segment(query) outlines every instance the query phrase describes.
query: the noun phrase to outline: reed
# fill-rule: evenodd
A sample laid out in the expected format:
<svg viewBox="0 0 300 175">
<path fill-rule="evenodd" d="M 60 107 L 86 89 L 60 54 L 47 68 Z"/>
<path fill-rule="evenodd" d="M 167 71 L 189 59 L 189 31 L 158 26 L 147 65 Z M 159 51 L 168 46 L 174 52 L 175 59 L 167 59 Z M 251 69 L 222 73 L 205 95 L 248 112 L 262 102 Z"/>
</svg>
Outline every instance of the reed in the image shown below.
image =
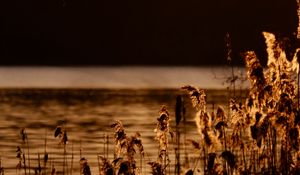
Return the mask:
<svg viewBox="0 0 300 175">
<path fill-rule="evenodd" d="M 68 140 L 67 132 L 64 126 L 63 127 L 61 126 L 57 126 L 54 132 L 54 137 L 59 139 L 59 144 L 62 145 L 63 145 L 63 174 L 67 173 L 66 174 L 68 175 L 68 171 L 67 158 L 67 145 L 66 147 Z"/>
<path fill-rule="evenodd" d="M 20 131 L 20 135 L 22 142 L 21 146 L 18 146 L 17 149 L 17 158 L 19 159 L 19 163 L 17 164 L 16 168 L 20 170 L 22 167 L 23 165 L 25 175 L 27 175 L 27 170 L 29 174 L 30 175 L 30 167 L 31 169 L 30 162 L 30 150 L 29 146 L 28 137 L 25 128 L 22 128 Z M 27 147 L 27 158 L 28 164 L 27 166 L 26 160 L 26 156 L 25 147 Z"/>
<path fill-rule="evenodd" d="M 70 175 L 74 174 L 73 173 L 73 169 L 74 155 L 74 145 L 72 142 L 72 150 L 71 157 L 71 161 L 70 165 L 71 163 L 70 168 Z M 80 147 L 80 149 L 81 149 L 81 148 Z M 81 156 L 80 157 L 81 159 Z"/>
<path fill-rule="evenodd" d="M 115 174 L 115 170 L 113 165 L 111 163 L 107 158 L 100 155 L 98 155 L 98 163 L 99 171 L 99 175 L 113 175 Z"/>
<path fill-rule="evenodd" d="M 80 171 L 81 175 L 91 175 L 90 166 L 89 167 L 88 162 L 86 158 L 83 157 L 79 159 L 81 160 L 79 161 L 80 165 Z"/>
<path fill-rule="evenodd" d="M 156 133 L 155 140 L 157 141 L 158 145 L 158 156 L 157 161 L 147 163 L 151 166 L 152 172 L 154 174 L 160 174 L 162 175 L 167 174 L 167 166 L 168 168 L 170 163 L 169 154 L 169 144 L 168 135 L 170 135 L 172 139 L 174 137 L 174 133 L 171 131 L 170 126 L 170 121 L 169 112 L 168 112 L 166 107 L 164 106 L 163 105 L 159 112 L 159 117 L 157 118 L 157 122 L 156 127 L 154 131 Z"/>
<path fill-rule="evenodd" d="M 38 166 L 34 169 L 35 173 L 35 175 L 41 175 L 42 171 L 41 162 L 40 158 L 40 154 L 38 152 L 38 157 L 37 162 L 38 160 Z"/>
<path fill-rule="evenodd" d="M 54 166 L 55 165 L 52 165 L 51 174 L 51 175 L 55 175 L 56 174 L 56 170 Z"/>
<path fill-rule="evenodd" d="M 132 175 L 139 174 L 139 169 L 137 168 L 137 164 L 135 158 L 136 153 L 139 152 L 141 156 L 141 160 L 144 156 L 144 148 L 142 142 L 140 138 L 141 134 L 137 132 L 134 136 L 129 137 L 126 133 L 122 123 L 122 122 L 118 120 L 113 124 L 110 126 L 115 129 L 115 158 L 113 162 L 114 166 L 114 168 L 118 173 L 119 174 L 123 174 Z"/>
<path fill-rule="evenodd" d="M 180 145 L 181 145 L 180 138 L 180 127 L 179 125 L 183 117 L 184 113 L 184 107 L 181 95 L 178 95 L 176 99 L 175 113 L 176 125 L 176 140 L 175 157 L 175 174 L 179 175 L 181 170 L 181 166 L 180 157 L 181 150 Z"/>
<path fill-rule="evenodd" d="M 47 167 L 48 169 L 47 165 L 48 161 L 49 156 L 48 158 L 47 145 L 47 130 L 45 130 L 45 134 L 44 145 L 44 150 L 43 165 L 43 174 L 46 175 L 47 173 Z"/>
<path fill-rule="evenodd" d="M 0 155 L 0 175 L 4 175 L 4 168 L 2 164 L 2 160 Z"/>
</svg>

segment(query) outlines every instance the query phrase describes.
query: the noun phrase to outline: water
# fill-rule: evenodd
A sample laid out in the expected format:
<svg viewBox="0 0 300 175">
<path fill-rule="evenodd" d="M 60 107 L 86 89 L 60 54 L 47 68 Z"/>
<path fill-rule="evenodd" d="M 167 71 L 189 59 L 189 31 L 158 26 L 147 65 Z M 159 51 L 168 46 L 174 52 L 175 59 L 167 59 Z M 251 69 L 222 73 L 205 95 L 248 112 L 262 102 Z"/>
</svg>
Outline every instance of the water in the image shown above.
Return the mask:
<svg viewBox="0 0 300 175">
<path fill-rule="evenodd" d="M 139 90 L 127 89 L 116 90 L 112 89 L 35 89 L 29 88 L 25 89 L 0 89 L 0 114 L 1 118 L 0 135 L 0 153 L 2 165 L 5 169 L 5 174 L 16 174 L 16 167 L 18 160 L 16 157 L 16 147 L 22 144 L 19 134 L 21 128 L 26 128 L 30 149 L 31 167 L 37 167 L 38 159 L 38 153 L 43 161 L 45 146 L 45 137 L 47 142 L 46 150 L 49 154 L 49 158 L 48 167 L 50 163 L 54 165 L 57 171 L 62 171 L 63 151 L 63 147 L 58 144 L 58 139 L 53 137 L 54 131 L 57 125 L 61 125 L 65 120 L 69 142 L 67 146 L 68 156 L 68 166 L 71 166 L 72 151 L 74 155 L 73 163 L 74 173 L 78 175 L 80 148 L 83 157 L 87 158 L 91 167 L 93 174 L 97 174 L 98 169 L 97 162 L 97 155 L 104 155 L 104 136 L 108 134 L 110 138 L 109 151 L 110 149 L 109 158 L 113 160 L 113 129 L 109 126 L 116 120 L 122 120 L 128 135 L 132 135 L 136 132 L 140 132 L 142 136 L 141 138 L 145 148 L 146 156 L 144 162 L 150 161 L 155 161 L 157 157 L 157 146 L 153 138 L 155 134 L 153 131 L 156 126 L 158 112 L 162 105 L 167 105 L 172 119 L 172 128 L 174 125 L 174 109 L 176 96 L 183 93 L 177 89 L 143 89 Z M 227 92 L 220 90 L 209 90 L 207 95 L 210 109 L 212 103 L 221 104 L 226 104 Z M 187 138 L 192 139 L 197 139 L 196 127 L 193 120 L 194 112 L 189 106 L 187 116 Z M 172 155 L 174 148 L 171 143 L 170 149 L 171 160 L 173 164 L 175 160 Z M 187 150 L 190 156 L 194 155 L 192 147 Z M 151 168 L 147 165 L 143 165 L 148 167 L 143 172 L 149 172 Z M 186 106 L 190 105 L 186 97 Z"/>
<path fill-rule="evenodd" d="M 98 174 L 97 155 L 105 155 L 105 136 L 109 136 L 109 159 L 113 161 L 113 129 L 109 126 L 116 120 L 122 120 L 128 135 L 132 135 L 139 132 L 146 151 L 146 155 L 143 161 L 143 174 L 149 173 L 150 167 L 145 164 L 149 161 L 155 161 L 157 157 L 157 145 L 154 140 L 156 123 L 159 111 L 162 105 L 166 105 L 170 113 L 172 120 L 171 126 L 174 127 L 174 109 L 176 96 L 183 93 L 179 90 L 182 85 L 191 84 L 206 89 L 217 89 L 209 90 L 207 95 L 208 107 L 212 108 L 214 104 L 220 104 L 227 105 L 228 91 L 224 91 L 230 84 L 226 83 L 231 75 L 231 68 L 211 67 L 88 67 L 77 67 L 73 68 L 57 67 L 0 67 L 0 115 L 0 153 L 2 165 L 5 169 L 5 174 L 16 174 L 16 166 L 18 162 L 16 155 L 17 146 L 22 146 L 20 135 L 21 128 L 26 128 L 30 150 L 31 167 L 38 167 L 38 154 L 42 162 L 45 149 L 49 154 L 48 168 L 54 165 L 58 173 L 62 171 L 63 153 L 63 148 L 58 139 L 53 137 L 56 126 L 65 124 L 69 140 L 67 147 L 67 159 L 69 169 L 73 159 L 73 173 L 78 174 L 80 154 L 88 160 L 93 174 Z M 189 99 L 184 98 L 188 107 L 187 116 L 187 139 L 198 139 L 194 122 L 194 110 L 190 107 Z M 174 148 L 171 143 L 170 150 L 171 165 L 175 163 Z M 244 77 L 244 70 L 240 68 L 235 68 L 236 75 Z M 194 151 L 191 147 L 187 149 L 190 159 L 195 155 Z M 243 88 L 243 86 L 236 86 L 236 88 Z M 244 85 L 242 81 L 238 85 Z M 172 166 L 170 171 L 174 170 Z"/>
</svg>

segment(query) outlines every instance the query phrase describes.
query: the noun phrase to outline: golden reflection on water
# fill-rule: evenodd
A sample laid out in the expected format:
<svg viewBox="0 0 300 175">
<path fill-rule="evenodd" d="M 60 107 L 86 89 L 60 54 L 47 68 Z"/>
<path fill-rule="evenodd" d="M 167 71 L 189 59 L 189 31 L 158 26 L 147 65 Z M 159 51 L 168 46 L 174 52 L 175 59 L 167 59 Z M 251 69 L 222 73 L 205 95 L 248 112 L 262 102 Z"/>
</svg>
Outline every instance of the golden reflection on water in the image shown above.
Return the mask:
<svg viewBox="0 0 300 175">
<path fill-rule="evenodd" d="M 0 92 L 1 96 L 0 103 L 0 114 L 1 118 L 0 133 L 0 154 L 3 166 L 7 175 L 16 173 L 16 166 L 18 162 L 16 155 L 17 146 L 21 145 L 21 139 L 19 135 L 21 128 L 26 128 L 29 143 L 31 164 L 32 167 L 37 167 L 38 163 L 38 154 L 43 157 L 45 149 L 49 154 L 49 160 L 48 165 L 53 164 L 58 172 L 62 170 L 63 152 L 62 146 L 58 144 L 58 139 L 53 137 L 54 131 L 57 125 L 61 125 L 64 120 L 69 140 L 67 147 L 67 158 L 69 169 L 71 164 L 73 155 L 73 168 L 74 173 L 79 171 L 80 150 L 83 157 L 87 158 L 93 174 L 97 174 L 98 170 L 97 161 L 97 155 L 104 155 L 105 135 L 109 135 L 109 157 L 112 162 L 113 156 L 113 130 L 110 126 L 114 120 L 122 120 L 128 135 L 132 135 L 136 132 L 140 132 L 142 136 L 141 138 L 145 148 L 146 154 L 144 162 L 153 161 L 157 159 L 157 146 L 154 140 L 154 128 L 155 128 L 159 110 L 162 105 L 166 105 L 172 117 L 174 117 L 176 95 L 182 93 L 178 90 L 167 89 L 151 90 L 130 90 L 62 89 L 2 89 Z M 211 103 L 221 104 L 225 104 L 227 99 L 225 91 L 208 91 L 208 101 L 212 107 Z M 193 117 L 194 110 L 189 109 L 187 115 L 187 138 L 196 139 L 197 135 Z M 175 162 L 174 155 L 174 147 L 170 146 L 171 164 Z M 190 156 L 193 156 L 193 150 L 191 147 L 188 151 Z M 150 167 L 146 167 L 143 171 L 150 171 Z M 176 119 L 172 118 L 172 126 Z M 47 145 L 45 148 L 45 138 Z M 189 100 L 186 100 L 188 105 Z"/>
</svg>

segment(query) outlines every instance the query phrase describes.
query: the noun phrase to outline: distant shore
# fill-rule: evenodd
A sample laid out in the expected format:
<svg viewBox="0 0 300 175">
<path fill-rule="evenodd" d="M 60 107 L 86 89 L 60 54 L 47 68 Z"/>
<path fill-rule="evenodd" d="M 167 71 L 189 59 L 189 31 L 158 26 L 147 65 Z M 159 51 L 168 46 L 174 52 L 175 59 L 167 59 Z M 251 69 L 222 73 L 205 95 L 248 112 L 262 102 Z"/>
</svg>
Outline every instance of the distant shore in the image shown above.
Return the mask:
<svg viewBox="0 0 300 175">
<path fill-rule="evenodd" d="M 0 88 L 97 88 L 120 89 L 146 89 L 169 88 L 180 88 L 180 86 L 188 84 L 200 86 L 201 88 L 210 89 L 223 89 L 227 87 L 226 81 L 231 75 L 231 68 L 219 67 L 156 67 L 134 66 L 121 66 L 119 67 L 0 67 Z M 243 68 L 236 67 L 234 69 L 236 75 L 246 74 Z"/>
</svg>

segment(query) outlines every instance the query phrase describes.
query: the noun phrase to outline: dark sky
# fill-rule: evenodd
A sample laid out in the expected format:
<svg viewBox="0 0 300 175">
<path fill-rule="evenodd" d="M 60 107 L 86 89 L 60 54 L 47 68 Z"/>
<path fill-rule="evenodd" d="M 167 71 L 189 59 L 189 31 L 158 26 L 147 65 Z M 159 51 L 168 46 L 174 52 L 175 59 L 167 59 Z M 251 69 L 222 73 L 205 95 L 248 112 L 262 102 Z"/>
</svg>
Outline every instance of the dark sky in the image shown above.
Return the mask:
<svg viewBox="0 0 300 175">
<path fill-rule="evenodd" d="M 68 66 L 85 65 L 203 65 L 222 64 L 226 63 L 226 57 L 224 37 L 227 31 L 231 36 L 234 62 L 242 64 L 243 62 L 239 55 L 243 51 L 251 49 L 257 51 L 260 56 L 264 56 L 264 42 L 261 35 L 262 30 L 274 32 L 282 37 L 286 36 L 292 39 L 297 29 L 298 19 L 296 11 L 296 0 L 122 0 L 118 1 L 114 0 L 0 0 L 0 65 L 64 65 Z"/>
</svg>

